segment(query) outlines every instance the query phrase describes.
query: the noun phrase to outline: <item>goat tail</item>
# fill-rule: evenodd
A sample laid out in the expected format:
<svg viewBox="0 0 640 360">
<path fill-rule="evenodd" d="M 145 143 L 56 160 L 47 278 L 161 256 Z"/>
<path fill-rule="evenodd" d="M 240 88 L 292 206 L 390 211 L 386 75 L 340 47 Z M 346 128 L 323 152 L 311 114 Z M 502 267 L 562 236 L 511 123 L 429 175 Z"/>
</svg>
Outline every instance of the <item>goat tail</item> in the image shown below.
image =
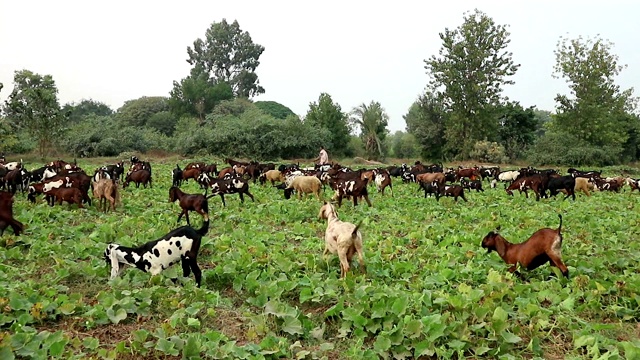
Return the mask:
<svg viewBox="0 0 640 360">
<path fill-rule="evenodd" d="M 558 230 L 558 234 L 562 233 L 561 232 L 562 224 L 563 219 L 561 214 L 558 214 L 560 221 L 559 226 L 557 232 Z"/>
<path fill-rule="evenodd" d="M 360 221 L 355 227 L 353 231 L 352 232 L 351 236 L 355 239 L 357 236 L 357 234 L 361 225 L 362 225 L 362 221 Z"/>
</svg>

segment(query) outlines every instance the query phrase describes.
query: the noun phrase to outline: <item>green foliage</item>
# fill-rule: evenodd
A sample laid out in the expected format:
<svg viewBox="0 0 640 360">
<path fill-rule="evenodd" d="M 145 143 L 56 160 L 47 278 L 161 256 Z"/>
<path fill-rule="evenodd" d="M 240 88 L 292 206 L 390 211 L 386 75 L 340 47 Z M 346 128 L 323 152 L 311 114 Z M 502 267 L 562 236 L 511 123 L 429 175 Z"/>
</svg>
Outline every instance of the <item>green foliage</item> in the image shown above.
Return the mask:
<svg viewBox="0 0 640 360">
<path fill-rule="evenodd" d="M 50 207 L 41 199 L 33 205 L 23 196 L 15 196 L 14 215 L 28 226 L 25 235 L 17 238 L 5 233 L 0 241 L 0 358 L 51 358 L 74 359 L 106 358 L 309 359 L 336 358 L 489 358 L 493 359 L 566 357 L 571 358 L 636 358 L 640 348 L 637 333 L 640 273 L 636 254 L 639 250 L 637 219 L 638 195 L 598 192 L 589 197 L 579 195 L 577 202 L 507 196 L 502 188 L 468 193 L 468 207 L 445 197 L 438 202 L 416 195 L 415 185 L 394 181 L 394 197 L 370 192 L 374 208 L 344 204 L 338 214 L 343 221 L 364 221 L 366 274 L 354 262 L 346 279 L 339 279 L 339 261 L 336 255 L 322 256 L 325 221 L 315 219 L 320 205 L 316 199 L 286 200 L 274 187 L 249 184 L 257 202 L 240 203 L 236 195 L 228 195 L 226 208 L 216 196 L 208 201 L 216 222 L 203 239 L 197 259 L 203 272 L 202 288 L 196 288 L 192 277 L 184 279 L 178 263 L 155 277 L 130 267 L 112 281 L 102 253 L 110 241 L 131 247 L 155 239 L 174 229 L 179 206 L 166 200 L 174 163 L 153 162 L 154 188 L 121 190 L 123 203 L 115 212 L 102 213 L 93 205 L 82 211 L 66 205 Z M 480 247 L 481 236 L 500 224 L 505 238 L 517 243 L 531 235 L 533 229 L 557 226 L 557 212 L 564 214 L 562 254 L 572 277 L 552 276 L 557 270 L 545 264 L 535 271 L 521 270 L 523 279 L 510 274 L 499 256 Z M 88 170 L 104 164 L 104 159 L 79 159 L 79 166 Z M 186 193 L 202 193 L 197 184 L 190 182 L 182 185 Z M 197 214 L 190 219 L 198 227 L 201 220 Z M 559 332 L 563 333 L 553 342 L 548 339 Z M 117 330 L 118 337 L 102 336 Z M 24 163 L 29 169 L 41 163 Z M 607 176 L 615 174 L 612 169 L 604 169 Z M 183 159 L 181 166 L 194 159 Z"/>
<path fill-rule="evenodd" d="M 388 148 L 392 150 L 391 156 L 398 158 L 415 158 L 419 157 L 420 153 L 420 145 L 416 139 L 415 136 L 410 133 L 399 131 L 395 131 L 397 132 L 387 137 Z"/>
<path fill-rule="evenodd" d="M 277 102 L 273 101 L 256 101 L 254 104 L 265 113 L 277 119 L 285 119 L 290 116 L 296 116 L 294 112 L 289 108 Z"/>
<path fill-rule="evenodd" d="M 184 116 L 196 116 L 203 120 L 222 100 L 228 100 L 233 98 L 233 91 L 230 85 L 225 81 L 214 82 L 204 70 L 196 66 L 188 77 L 183 79 L 179 82 L 174 81 L 168 102 L 169 107 L 173 115 L 177 118 Z"/>
<path fill-rule="evenodd" d="M 105 116 L 87 115 L 85 120 L 69 127 L 61 141 L 62 148 L 74 155 L 80 157 L 109 156 L 114 156 L 127 151 L 143 152 L 153 149 L 171 150 L 172 146 L 168 138 L 155 130 L 143 127 L 121 126 L 113 117 Z"/>
<path fill-rule="evenodd" d="M 499 107 L 497 111 L 499 115 L 499 122 L 498 133 L 500 142 L 507 157 L 512 160 L 519 159 L 522 155 L 535 140 L 535 134 L 539 125 L 532 107 L 525 110 L 519 103 L 510 102 L 505 105 Z M 475 148 L 477 151 L 477 142 Z"/>
<path fill-rule="evenodd" d="M 91 99 L 83 99 L 77 104 L 73 102 L 65 104 L 62 108 L 62 112 L 67 116 L 68 122 L 72 123 L 76 123 L 82 120 L 86 115 L 108 116 L 112 115 L 114 112 L 109 106 L 101 102 Z"/>
<path fill-rule="evenodd" d="M 144 96 L 140 98 L 126 101 L 125 102 L 122 107 L 118 109 L 115 115 L 116 120 L 125 126 L 129 126 L 140 127 L 146 125 L 147 121 L 155 114 L 169 110 L 167 99 L 166 97 L 150 97 Z"/>
<path fill-rule="evenodd" d="M 326 93 L 321 93 L 317 102 L 310 103 L 308 111 L 304 119 L 305 123 L 318 128 L 326 129 L 332 136 L 323 144 L 327 150 L 337 157 L 346 155 L 350 153 L 349 142 L 350 134 L 348 124 L 348 115 L 342 111 L 341 106 L 333 101 L 330 95 Z"/>
<path fill-rule="evenodd" d="M 265 49 L 263 46 L 254 43 L 249 33 L 241 30 L 237 20 L 230 24 L 224 19 L 220 22 L 213 22 L 205 34 L 205 40 L 199 38 L 193 42 L 193 47 L 187 48 L 189 58 L 187 62 L 195 67 L 203 70 L 215 84 L 223 82 L 228 83 L 232 88 L 234 96 L 249 98 L 264 93 L 264 88 L 259 85 L 258 77 L 255 72 L 260 63 L 259 58 Z"/>
<path fill-rule="evenodd" d="M 617 164 L 621 162 L 620 155 L 622 152 L 622 147 L 610 146 L 594 146 L 580 139 L 576 135 L 565 133 L 560 133 L 553 131 L 547 131 L 544 136 L 538 139 L 533 146 L 527 153 L 527 160 L 535 165 L 560 165 L 576 167 L 585 166 L 603 166 Z"/>
<path fill-rule="evenodd" d="M 551 123 L 553 114 L 549 111 L 543 110 L 539 110 L 534 108 L 533 110 L 535 118 L 537 125 L 536 138 L 542 137 L 545 133 L 547 125 Z"/>
<path fill-rule="evenodd" d="M 146 124 L 147 127 L 157 130 L 158 132 L 167 136 L 171 136 L 173 134 L 174 130 L 177 120 L 171 112 L 167 111 L 163 111 L 154 114 L 149 118 Z"/>
<path fill-rule="evenodd" d="M 444 157 L 446 141 L 444 135 L 445 124 L 447 121 L 448 114 L 443 104 L 434 94 L 428 92 L 419 97 L 417 101 L 412 104 L 407 114 L 403 116 L 406 123 L 407 132 L 413 135 L 420 145 L 422 158 L 440 162 Z"/>
<path fill-rule="evenodd" d="M 20 128 L 25 129 L 38 143 L 39 155 L 44 156 L 47 148 L 56 139 L 62 128 L 65 118 L 61 113 L 57 97 L 58 90 L 51 75 L 42 75 L 26 70 L 22 70 L 14 72 L 14 88 L 5 103 L 5 111 L 9 119 Z"/>
<path fill-rule="evenodd" d="M 385 155 L 384 142 L 388 131 L 387 129 L 389 116 L 379 102 L 372 101 L 369 105 L 363 103 L 352 110 L 350 120 L 354 127 L 358 127 L 360 131 L 360 137 L 362 138 L 366 153 L 369 158 L 377 160 L 383 159 Z"/>
<path fill-rule="evenodd" d="M 439 35 L 443 43 L 438 56 L 435 55 L 425 61 L 427 72 L 431 78 L 429 87 L 439 98 L 451 116 L 446 118 L 445 135 L 448 149 L 456 156 L 467 158 L 477 140 L 487 139 L 492 140 L 495 136 L 497 125 L 493 109 L 503 101 L 502 90 L 504 85 L 513 84 L 513 81 L 506 78 L 514 75 L 519 67 L 513 62 L 511 53 L 506 51 L 510 35 L 505 26 L 496 24 L 493 19 L 477 9 L 471 13 L 465 13 L 463 24 L 454 30 L 447 29 Z"/>
<path fill-rule="evenodd" d="M 484 162 L 499 164 L 507 163 L 509 159 L 507 155 L 504 147 L 496 142 L 483 141 L 479 141 L 474 145 L 474 149 L 470 154 L 471 159 L 479 161 Z"/>
<path fill-rule="evenodd" d="M 613 43 L 598 38 L 585 40 L 581 38 L 573 39 L 561 38 L 555 51 L 556 61 L 553 74 L 557 77 L 565 78 L 574 98 L 559 94 L 554 98 L 558 103 L 558 114 L 555 119 L 554 126 L 557 131 L 569 134 L 593 146 L 609 146 L 621 148 L 628 138 L 629 127 L 627 121 L 627 114 L 634 111 L 636 106 L 636 99 L 632 97 L 633 89 L 621 90 L 619 86 L 615 84 L 615 78 L 626 67 L 618 63 L 618 57 L 612 53 Z"/>
</svg>

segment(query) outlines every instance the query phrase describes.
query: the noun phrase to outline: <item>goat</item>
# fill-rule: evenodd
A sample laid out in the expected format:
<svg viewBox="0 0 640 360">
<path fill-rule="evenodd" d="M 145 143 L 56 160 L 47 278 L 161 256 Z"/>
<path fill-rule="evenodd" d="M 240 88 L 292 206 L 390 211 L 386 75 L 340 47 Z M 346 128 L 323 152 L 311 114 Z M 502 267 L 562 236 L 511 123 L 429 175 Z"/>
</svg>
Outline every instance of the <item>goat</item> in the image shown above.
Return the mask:
<svg viewBox="0 0 640 360">
<path fill-rule="evenodd" d="M 454 200 L 457 202 L 458 197 L 462 198 L 466 203 L 467 201 L 464 195 L 464 188 L 458 185 L 437 185 L 435 181 L 432 186 L 437 186 L 437 190 L 435 194 L 436 195 L 436 199 L 438 202 L 440 198 L 448 196 L 450 197 L 454 197 Z M 425 192 L 425 198 L 426 196 L 426 190 Z"/>
<path fill-rule="evenodd" d="M 347 222 L 340 221 L 332 204 L 325 201 L 320 210 L 318 217 L 321 219 L 327 219 L 327 228 L 325 232 L 325 247 L 323 253 L 323 258 L 330 253 L 334 254 L 337 253 L 340 260 L 341 278 L 345 278 L 349 270 L 351 261 L 355 253 L 357 253 L 360 266 L 366 274 L 366 267 L 364 261 L 364 255 L 362 241 L 362 235 L 359 230 L 361 222 L 357 225 Z"/>
<path fill-rule="evenodd" d="M 486 235 L 482 241 L 482 247 L 487 248 L 489 254 L 493 249 L 508 264 L 512 265 L 508 271 L 512 273 L 516 272 L 518 265 L 525 267 L 528 270 L 533 270 L 546 263 L 559 268 L 565 277 L 569 278 L 569 272 L 566 266 L 562 261 L 561 256 L 561 247 L 563 239 L 561 234 L 562 220 L 562 215 L 558 214 L 560 221 L 558 229 L 544 228 L 537 231 L 528 239 L 522 243 L 516 244 L 510 243 L 498 233 L 500 227 Z"/>
<path fill-rule="evenodd" d="M 279 170 L 269 170 L 259 175 L 259 180 L 261 185 L 265 185 L 266 181 L 270 181 L 273 187 L 275 185 L 275 181 L 277 181 L 284 182 L 284 178 L 282 174 Z"/>
<path fill-rule="evenodd" d="M 389 186 L 392 198 L 393 196 L 393 189 L 392 185 L 391 176 L 389 172 L 385 169 L 381 168 L 373 169 L 373 178 L 376 185 L 377 190 L 384 195 L 384 189 Z"/>
<path fill-rule="evenodd" d="M 2 236 L 4 232 L 7 227 L 11 227 L 13 231 L 15 236 L 19 236 L 24 230 L 24 225 L 13 217 L 13 212 L 14 194 L 9 192 L 0 191 L 0 236 Z"/>
<path fill-rule="evenodd" d="M 83 208 L 82 201 L 83 203 L 83 195 L 81 190 L 77 188 L 73 187 L 62 187 L 58 188 L 52 188 L 44 192 L 47 195 L 52 195 L 58 201 L 58 205 L 62 205 L 63 201 L 69 202 L 69 205 L 76 204 L 78 205 L 78 208 Z"/>
<path fill-rule="evenodd" d="M 307 194 L 311 193 L 315 194 L 318 199 L 322 201 L 320 194 L 320 190 L 322 186 L 321 180 L 314 176 L 299 176 L 294 179 L 284 191 L 285 198 L 288 199 L 291 197 L 291 193 L 295 190 L 297 193 L 298 199 L 302 199 L 302 193 Z"/>
<path fill-rule="evenodd" d="M 183 226 L 173 230 L 159 239 L 155 240 L 134 248 L 111 243 L 107 247 L 103 254 L 107 265 L 111 267 L 111 273 L 110 280 L 116 278 L 128 264 L 152 275 L 156 275 L 181 260 L 184 277 L 188 277 L 192 270 L 194 275 L 197 286 L 201 286 L 201 271 L 197 263 L 197 257 L 203 236 L 207 234 L 209 227 L 209 217 L 205 214 L 203 226 L 197 230 L 189 226 Z"/>
<path fill-rule="evenodd" d="M 98 199 L 98 208 L 106 212 L 108 209 L 107 201 L 109 202 L 111 207 L 114 212 L 116 208 L 116 203 L 119 203 L 121 200 L 119 191 L 114 179 L 101 179 L 96 182 L 92 182 L 93 193 L 94 197 Z"/>
<path fill-rule="evenodd" d="M 149 187 L 152 187 L 152 180 L 150 171 L 146 170 L 139 170 L 131 172 L 127 174 L 123 183 L 123 189 L 127 187 L 131 181 L 136 184 L 136 188 L 140 188 L 139 187 L 142 183 L 145 189 L 149 183 Z"/>
<path fill-rule="evenodd" d="M 248 182 L 243 179 L 239 178 L 234 178 L 226 180 L 222 179 L 210 179 L 210 186 L 212 191 L 211 195 L 207 196 L 207 200 L 208 199 L 214 196 L 219 195 L 220 196 L 224 206 L 227 207 L 224 199 L 224 194 L 231 194 L 238 193 L 240 198 L 241 202 L 244 203 L 244 194 L 250 197 L 253 202 L 255 202 L 255 198 L 249 191 L 249 186 Z"/>
<path fill-rule="evenodd" d="M 195 211 L 203 216 L 208 218 L 209 211 L 208 208 L 208 201 L 204 194 L 187 194 L 181 191 L 178 187 L 172 186 L 169 190 L 169 202 L 172 203 L 177 200 L 182 211 L 178 217 L 177 222 L 180 222 L 181 217 L 185 215 L 187 223 L 190 227 L 189 211 Z"/>
<path fill-rule="evenodd" d="M 461 186 L 465 189 L 470 190 L 476 190 L 476 192 L 480 192 L 480 191 L 484 192 L 484 190 L 482 187 L 482 181 L 480 180 L 468 180 L 464 178 L 463 177 L 460 181 Z"/>
<path fill-rule="evenodd" d="M 369 181 L 366 179 L 363 180 L 359 178 L 348 180 L 338 179 L 332 178 L 330 181 L 330 186 L 337 192 L 338 207 L 341 207 L 342 201 L 344 197 L 352 196 L 354 204 L 354 206 L 357 206 L 358 197 L 364 197 L 364 198 L 370 208 L 372 206 L 371 202 L 368 197 L 367 182 Z"/>
<path fill-rule="evenodd" d="M 576 180 L 577 179 L 570 175 L 564 176 L 552 175 L 549 180 L 548 186 L 547 187 L 550 191 L 550 195 L 553 196 L 557 195 L 559 190 L 563 190 L 566 194 L 563 200 L 567 199 L 570 195 L 575 202 L 576 197 L 575 194 Z"/>
<path fill-rule="evenodd" d="M 175 169 L 172 170 L 172 186 L 176 186 L 177 187 L 181 186 L 183 179 L 183 172 L 180 168 L 178 163 Z"/>
<path fill-rule="evenodd" d="M 640 179 L 627 178 L 626 181 L 631 189 L 630 194 L 633 193 L 634 190 L 639 190 L 640 193 Z"/>
</svg>

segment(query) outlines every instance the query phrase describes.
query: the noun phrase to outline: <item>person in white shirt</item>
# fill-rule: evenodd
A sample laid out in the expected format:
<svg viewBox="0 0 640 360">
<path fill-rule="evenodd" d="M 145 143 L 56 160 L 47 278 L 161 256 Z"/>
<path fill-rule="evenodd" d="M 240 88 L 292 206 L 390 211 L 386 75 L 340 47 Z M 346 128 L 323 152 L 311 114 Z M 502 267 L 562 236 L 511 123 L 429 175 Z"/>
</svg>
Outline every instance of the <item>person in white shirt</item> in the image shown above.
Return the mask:
<svg viewBox="0 0 640 360">
<path fill-rule="evenodd" d="M 318 164 L 319 165 L 323 165 L 328 164 L 328 154 L 324 147 L 322 145 L 319 154 L 319 156 L 313 161 L 319 161 Z"/>
</svg>

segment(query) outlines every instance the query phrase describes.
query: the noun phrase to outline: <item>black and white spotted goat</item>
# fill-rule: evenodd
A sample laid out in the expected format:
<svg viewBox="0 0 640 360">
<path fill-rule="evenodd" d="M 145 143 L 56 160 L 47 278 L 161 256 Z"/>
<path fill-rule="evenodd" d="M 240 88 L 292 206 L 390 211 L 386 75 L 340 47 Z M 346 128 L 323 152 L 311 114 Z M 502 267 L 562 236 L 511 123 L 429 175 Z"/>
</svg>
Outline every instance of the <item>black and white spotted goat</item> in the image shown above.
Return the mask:
<svg viewBox="0 0 640 360">
<path fill-rule="evenodd" d="M 108 245 L 104 253 L 104 259 L 111 268 L 111 279 L 116 278 L 128 264 L 152 275 L 156 275 L 178 262 L 182 262 L 183 276 L 188 278 L 192 270 L 198 287 L 201 283 L 201 271 L 197 263 L 197 257 L 203 235 L 207 234 L 209 227 L 209 217 L 205 214 L 203 226 L 198 230 L 190 226 L 183 226 L 173 230 L 159 239 L 151 241 L 138 247 L 127 247 L 112 243 Z"/>
</svg>

